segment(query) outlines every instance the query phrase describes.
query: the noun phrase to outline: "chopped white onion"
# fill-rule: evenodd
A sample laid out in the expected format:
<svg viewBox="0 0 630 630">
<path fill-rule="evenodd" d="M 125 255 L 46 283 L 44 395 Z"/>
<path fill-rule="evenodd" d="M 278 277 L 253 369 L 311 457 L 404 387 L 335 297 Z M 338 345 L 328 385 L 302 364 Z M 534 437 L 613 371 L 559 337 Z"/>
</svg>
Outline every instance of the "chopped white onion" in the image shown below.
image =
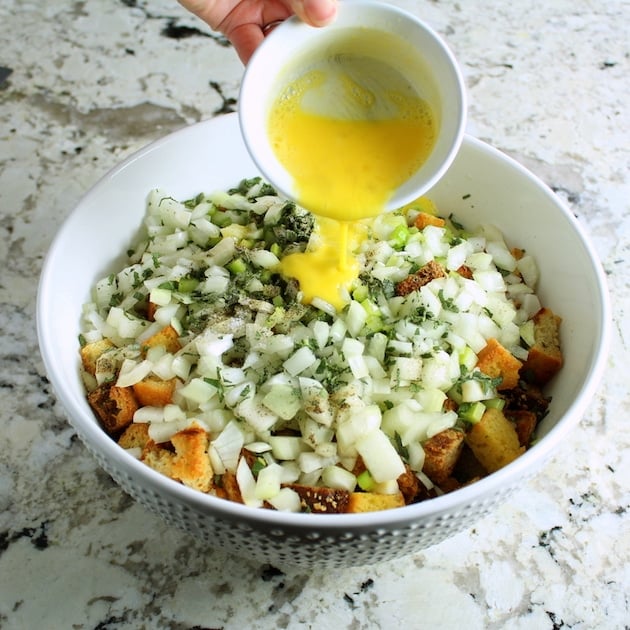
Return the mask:
<svg viewBox="0 0 630 630">
<path fill-rule="evenodd" d="M 301 511 L 301 500 L 299 494 L 290 488 L 281 488 L 277 494 L 268 500 L 268 501 L 276 510 L 284 512 L 297 512 Z"/>
<path fill-rule="evenodd" d="M 266 500 L 278 510 L 301 511 L 300 496 L 282 484 L 299 483 L 354 491 L 357 479 L 351 471 L 360 456 L 376 482 L 376 492 L 398 493 L 397 477 L 405 470 L 400 453 L 429 489 L 433 485 L 422 472 L 425 456 L 422 442 L 458 422 L 457 412 L 443 410 L 450 389 L 457 383 L 463 402 L 479 402 L 497 394 L 474 376 L 478 354 L 492 337 L 523 361 L 533 340 L 533 316 L 542 306 L 534 291 L 540 272 L 529 254 L 517 259 L 496 226 L 484 225 L 466 237 L 453 225 L 411 230 L 402 249 L 390 239 L 394 230 L 410 225 L 414 214 L 387 213 L 376 217 L 354 253 L 362 271 L 378 286 L 360 281 L 339 291 L 346 306 L 341 310 L 319 297 L 314 297 L 306 318 L 298 295 L 279 294 L 268 282 L 285 253 L 277 244 L 267 249 L 263 240 L 284 214 L 285 201 L 274 195 L 257 196 L 265 184 L 258 181 L 247 194 L 220 192 L 203 196 L 193 208 L 156 189 L 148 195 L 145 240 L 135 245 L 127 267 L 95 283 L 93 301 L 83 306 L 84 341 L 112 340 L 114 348 L 97 360 L 96 374 L 84 377 L 91 388 L 114 378 L 118 387 L 130 387 L 149 376 L 177 381 L 173 399 L 166 406 L 143 406 L 134 413 L 134 422 L 148 424 L 150 438 L 161 444 L 194 422 L 213 437 L 207 452 L 215 475 L 234 470 L 245 505 L 260 506 Z M 395 284 L 433 260 L 448 272 L 407 295 L 395 295 Z M 173 326 L 183 347 L 173 353 L 163 346 L 144 347 L 147 340 L 167 326 Z M 264 464 L 255 478 L 242 455 L 243 447 L 256 454 Z M 237 271 L 229 263 L 239 258 L 247 267 Z M 149 301 L 152 321 L 139 315 Z M 473 279 L 462 276 L 464 266 L 472 270 Z M 315 232 L 307 247 L 313 247 L 320 236 Z"/>
<path fill-rule="evenodd" d="M 358 452 L 361 456 L 369 472 L 376 482 L 382 482 L 396 480 L 399 476 L 405 472 L 405 467 L 398 453 L 387 436 L 378 428 L 360 436 L 355 445 Z"/>
<path fill-rule="evenodd" d="M 236 469 L 236 477 L 240 492 L 244 503 L 251 507 L 262 507 L 262 500 L 257 496 L 256 489 L 256 481 L 244 457 L 241 457 Z"/>
</svg>

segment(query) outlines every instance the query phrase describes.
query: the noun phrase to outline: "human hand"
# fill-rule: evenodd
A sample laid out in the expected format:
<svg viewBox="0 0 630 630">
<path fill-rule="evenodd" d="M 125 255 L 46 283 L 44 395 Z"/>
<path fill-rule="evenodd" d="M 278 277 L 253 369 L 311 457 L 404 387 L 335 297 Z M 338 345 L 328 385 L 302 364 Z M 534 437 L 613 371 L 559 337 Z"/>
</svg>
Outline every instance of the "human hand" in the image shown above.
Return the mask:
<svg viewBox="0 0 630 630">
<path fill-rule="evenodd" d="M 179 0 L 180 4 L 203 20 L 214 30 L 222 33 L 230 40 L 245 65 L 257 47 L 263 40 L 265 36 L 273 27 L 293 14 L 312 26 L 323 26 L 333 21 L 336 16 L 336 0 Z"/>
</svg>

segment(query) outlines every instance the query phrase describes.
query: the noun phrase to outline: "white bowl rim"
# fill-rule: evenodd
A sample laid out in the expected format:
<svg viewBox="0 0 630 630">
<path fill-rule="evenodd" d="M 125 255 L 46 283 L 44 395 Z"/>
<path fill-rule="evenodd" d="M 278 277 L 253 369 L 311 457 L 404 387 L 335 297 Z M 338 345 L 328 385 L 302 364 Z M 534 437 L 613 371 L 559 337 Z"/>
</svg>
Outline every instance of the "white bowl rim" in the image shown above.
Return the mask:
<svg viewBox="0 0 630 630">
<path fill-rule="evenodd" d="M 598 298 L 601 326 L 595 333 L 594 353 L 596 358 L 584 378 L 584 384 L 563 416 L 544 438 L 507 466 L 464 488 L 418 503 L 390 510 L 357 514 L 316 514 L 290 513 L 250 507 L 206 494 L 187 487 L 155 471 L 126 452 L 115 443 L 92 417 L 86 419 L 84 412 L 66 392 L 55 370 L 55 357 L 49 350 L 47 341 L 55 332 L 45 316 L 46 306 L 52 290 L 47 281 L 53 270 L 52 263 L 62 245 L 66 221 L 81 209 L 83 201 L 132 163 L 177 138 L 188 135 L 194 137 L 200 127 L 235 123 L 235 113 L 215 117 L 177 130 L 141 148 L 112 169 L 83 195 L 57 232 L 45 257 L 39 281 L 36 308 L 36 324 L 41 356 L 50 382 L 69 418 L 70 423 L 90 449 L 98 451 L 100 455 L 136 480 L 140 480 L 161 495 L 173 497 L 199 512 L 220 519 L 224 517 L 237 522 L 281 530 L 328 532 L 390 529 L 394 526 L 415 523 L 424 526 L 433 518 L 438 519 L 440 514 L 467 507 L 503 488 L 512 487 L 538 469 L 571 429 L 578 423 L 596 391 L 606 367 L 612 332 L 612 316 L 606 277 L 596 252 L 580 223 L 569 209 L 546 184 L 511 157 L 484 142 L 469 135 L 464 136 L 464 144 L 506 162 L 546 194 L 576 232 L 589 258 L 598 281 Z"/>
</svg>

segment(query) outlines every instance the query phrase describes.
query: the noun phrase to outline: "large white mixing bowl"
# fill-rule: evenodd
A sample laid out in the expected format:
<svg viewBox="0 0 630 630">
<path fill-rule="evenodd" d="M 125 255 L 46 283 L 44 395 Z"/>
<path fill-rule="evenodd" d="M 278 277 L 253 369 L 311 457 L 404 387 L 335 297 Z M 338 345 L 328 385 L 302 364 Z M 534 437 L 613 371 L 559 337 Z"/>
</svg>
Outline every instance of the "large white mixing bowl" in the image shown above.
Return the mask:
<svg viewBox="0 0 630 630">
<path fill-rule="evenodd" d="M 49 251 L 41 277 L 37 317 L 41 351 L 50 380 L 80 438 L 102 466 L 131 495 L 170 522 L 207 541 L 208 548 L 220 548 L 273 564 L 346 566 L 387 560 L 422 549 L 474 524 L 540 470 L 582 416 L 596 388 L 605 365 L 610 329 L 610 311 L 604 275 L 591 245 L 573 214 L 543 183 L 511 159 L 481 142 L 467 136 L 451 168 L 430 194 L 440 209 L 472 227 L 482 222 L 495 223 L 512 243 L 524 248 L 537 259 L 541 274 L 538 292 L 542 302 L 561 316 L 565 364 L 547 392 L 553 397 L 548 416 L 541 422 L 538 442 L 514 462 L 472 485 L 421 503 L 382 512 L 337 515 L 291 514 L 252 508 L 194 491 L 156 472 L 124 451 L 104 432 L 89 407 L 79 373 L 79 322 L 83 303 L 89 300 L 92 284 L 117 266 L 141 225 L 147 193 L 157 186 L 184 200 L 200 192 L 231 188 L 241 180 L 258 174 L 242 142 L 236 115 L 228 115 L 185 128 L 152 144 L 125 160 L 87 193 L 62 226 Z"/>
</svg>

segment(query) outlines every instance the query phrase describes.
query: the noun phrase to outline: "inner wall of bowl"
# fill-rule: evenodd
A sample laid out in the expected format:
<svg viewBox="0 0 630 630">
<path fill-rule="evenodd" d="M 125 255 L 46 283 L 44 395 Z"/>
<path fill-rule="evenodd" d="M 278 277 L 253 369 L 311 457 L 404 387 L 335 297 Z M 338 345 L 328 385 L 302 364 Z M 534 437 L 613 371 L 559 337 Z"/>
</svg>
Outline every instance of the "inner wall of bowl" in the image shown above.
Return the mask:
<svg viewBox="0 0 630 630">
<path fill-rule="evenodd" d="M 257 51 L 246 69 L 239 101 L 241 128 L 246 145 L 261 172 L 286 196 L 296 198 L 293 179 L 277 159 L 268 141 L 267 122 L 270 108 L 284 86 L 308 69 L 316 55 L 354 54 L 374 58 L 392 66 L 408 79 L 413 88 L 431 105 L 439 131 L 438 138 L 429 158 L 410 180 L 398 189 L 388 204 L 388 209 L 399 207 L 421 194 L 436 182 L 452 160 L 461 142 L 465 123 L 465 98 L 463 82 L 451 53 L 431 30 L 392 7 L 376 3 L 350 3 L 341 6 L 338 21 L 326 29 L 316 29 L 292 20 L 280 26 Z M 365 30 L 367 37 L 356 36 Z M 376 39 L 369 35 L 378 34 Z"/>
</svg>

